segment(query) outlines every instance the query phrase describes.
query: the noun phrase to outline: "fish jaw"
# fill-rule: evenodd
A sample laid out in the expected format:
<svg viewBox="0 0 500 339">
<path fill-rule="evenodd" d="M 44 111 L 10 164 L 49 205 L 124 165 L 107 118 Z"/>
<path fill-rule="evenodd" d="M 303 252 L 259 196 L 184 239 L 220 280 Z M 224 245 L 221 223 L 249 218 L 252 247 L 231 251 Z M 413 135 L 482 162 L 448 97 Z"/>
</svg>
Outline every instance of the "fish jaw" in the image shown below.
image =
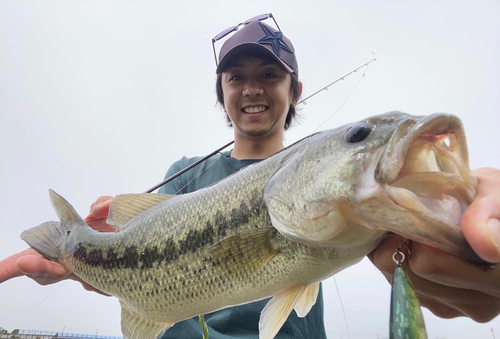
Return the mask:
<svg viewBox="0 0 500 339">
<path fill-rule="evenodd" d="M 376 189 L 361 190 L 356 203 L 351 205 L 348 214 L 359 223 L 372 228 L 384 229 L 410 239 L 442 249 L 476 263 L 485 263 L 471 250 L 460 229 L 460 220 L 465 210 L 475 198 L 477 181 L 472 175 L 469 166 L 467 147 L 464 130 L 461 121 L 456 117 L 446 114 L 434 114 L 429 116 L 410 118 L 401 123 L 392 135 L 381 155 L 374 172 L 367 174 L 370 183 L 375 183 Z"/>
</svg>

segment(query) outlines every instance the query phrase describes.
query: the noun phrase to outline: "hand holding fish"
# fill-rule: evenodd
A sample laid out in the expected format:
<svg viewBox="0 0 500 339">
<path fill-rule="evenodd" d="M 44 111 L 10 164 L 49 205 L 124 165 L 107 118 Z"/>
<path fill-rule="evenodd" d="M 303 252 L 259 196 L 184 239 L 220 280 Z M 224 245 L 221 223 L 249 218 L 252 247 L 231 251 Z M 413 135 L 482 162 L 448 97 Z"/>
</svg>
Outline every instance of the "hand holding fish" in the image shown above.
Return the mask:
<svg viewBox="0 0 500 339">
<path fill-rule="evenodd" d="M 47 259 L 32 248 L 29 248 L 0 261 L 0 284 L 10 279 L 24 275 L 34 280 L 41 285 L 46 285 L 53 284 L 68 279 L 79 281 L 86 290 L 96 292 L 104 295 L 108 295 L 96 289 L 78 277 L 73 273 L 66 270 L 63 266 L 56 262 Z M 99 197 L 91 206 L 89 215 L 85 219 L 88 225 L 97 230 L 104 232 L 117 231 L 105 223 L 109 211 L 109 207 L 112 197 L 108 196 Z"/>
<path fill-rule="evenodd" d="M 500 314 L 500 269 L 485 270 L 446 252 L 415 242 L 411 242 L 411 258 L 405 262 L 405 266 L 422 305 L 438 316 L 444 318 L 452 318 L 462 316 L 467 316 L 478 322 L 488 322 Z M 500 249 L 494 242 L 500 235 L 500 169 L 483 168 L 473 171 L 474 176 L 478 179 L 477 196 L 461 218 L 461 228 L 467 240 L 476 253 L 483 259 L 490 262 L 500 262 Z M 390 237 L 380 244 L 378 248 L 369 255 L 370 259 L 382 272 L 389 281 L 395 265 L 391 258 L 394 251 L 400 244 L 400 240 Z"/>
</svg>

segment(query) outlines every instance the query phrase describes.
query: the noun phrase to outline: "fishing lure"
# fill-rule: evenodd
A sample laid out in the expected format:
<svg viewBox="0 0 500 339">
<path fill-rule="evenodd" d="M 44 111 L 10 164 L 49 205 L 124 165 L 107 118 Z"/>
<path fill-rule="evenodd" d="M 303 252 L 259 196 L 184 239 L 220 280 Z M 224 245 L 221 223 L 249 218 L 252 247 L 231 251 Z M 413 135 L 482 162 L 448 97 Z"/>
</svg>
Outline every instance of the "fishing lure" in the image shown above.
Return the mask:
<svg viewBox="0 0 500 339">
<path fill-rule="evenodd" d="M 405 260 L 405 256 L 401 249 L 401 244 L 393 255 L 393 259 L 397 265 L 393 272 L 391 294 L 390 329 L 390 339 L 426 339 L 427 335 L 424 321 L 419 302 L 408 275 L 401 264 Z M 398 255 L 400 259 L 396 259 Z M 407 247 L 409 246 L 403 242 Z"/>
</svg>

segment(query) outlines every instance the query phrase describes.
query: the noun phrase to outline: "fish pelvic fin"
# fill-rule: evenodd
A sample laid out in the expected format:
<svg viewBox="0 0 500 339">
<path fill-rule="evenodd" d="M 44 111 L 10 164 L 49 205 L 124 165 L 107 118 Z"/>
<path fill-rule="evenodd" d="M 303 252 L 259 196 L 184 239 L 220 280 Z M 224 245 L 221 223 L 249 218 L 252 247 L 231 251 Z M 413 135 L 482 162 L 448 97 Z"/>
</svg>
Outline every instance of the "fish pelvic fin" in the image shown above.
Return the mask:
<svg viewBox="0 0 500 339">
<path fill-rule="evenodd" d="M 314 305 L 316 303 L 319 291 L 320 283 L 316 283 L 312 285 L 308 285 L 303 292 L 299 300 L 294 308 L 296 312 L 298 317 L 302 318 L 306 316 Z"/>
<path fill-rule="evenodd" d="M 124 194 L 114 197 L 111 203 L 107 220 L 107 224 L 115 227 L 120 230 L 123 230 L 126 226 L 127 222 L 137 215 L 138 215 L 161 203 L 175 196 L 173 195 L 144 193 L 140 194 Z"/>
<path fill-rule="evenodd" d="M 61 222 L 50 221 L 22 232 L 21 237 L 30 246 L 46 257 L 52 260 L 57 261 L 61 253 L 64 244 L 72 229 L 76 225 L 87 225 L 83 219 L 78 214 L 72 206 L 62 197 L 52 190 L 49 190 L 50 199 L 55 210 Z"/>
<path fill-rule="evenodd" d="M 120 302 L 121 306 L 121 328 L 124 339 L 154 339 L 158 338 L 161 334 L 174 325 L 174 324 L 159 322 L 143 317 L 130 310 L 123 302 Z"/>
<path fill-rule="evenodd" d="M 275 337 L 283 325 L 294 308 L 300 318 L 306 316 L 316 301 L 319 290 L 319 283 L 307 286 L 305 285 L 300 285 L 294 286 L 274 296 L 267 304 L 261 313 L 259 324 L 259 339 L 271 339 Z"/>
</svg>

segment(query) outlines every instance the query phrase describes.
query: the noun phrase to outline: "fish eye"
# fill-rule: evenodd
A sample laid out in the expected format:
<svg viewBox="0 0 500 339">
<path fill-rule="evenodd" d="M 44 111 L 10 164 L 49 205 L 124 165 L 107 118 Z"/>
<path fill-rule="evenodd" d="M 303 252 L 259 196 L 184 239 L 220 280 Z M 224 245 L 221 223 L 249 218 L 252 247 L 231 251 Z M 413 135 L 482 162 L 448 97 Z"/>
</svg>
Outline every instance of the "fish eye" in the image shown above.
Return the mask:
<svg viewBox="0 0 500 339">
<path fill-rule="evenodd" d="M 350 143 L 355 143 L 359 142 L 363 140 L 369 135 L 372 130 L 374 126 L 371 124 L 364 122 L 358 122 L 352 126 L 348 129 L 344 136 L 345 140 Z"/>
</svg>

